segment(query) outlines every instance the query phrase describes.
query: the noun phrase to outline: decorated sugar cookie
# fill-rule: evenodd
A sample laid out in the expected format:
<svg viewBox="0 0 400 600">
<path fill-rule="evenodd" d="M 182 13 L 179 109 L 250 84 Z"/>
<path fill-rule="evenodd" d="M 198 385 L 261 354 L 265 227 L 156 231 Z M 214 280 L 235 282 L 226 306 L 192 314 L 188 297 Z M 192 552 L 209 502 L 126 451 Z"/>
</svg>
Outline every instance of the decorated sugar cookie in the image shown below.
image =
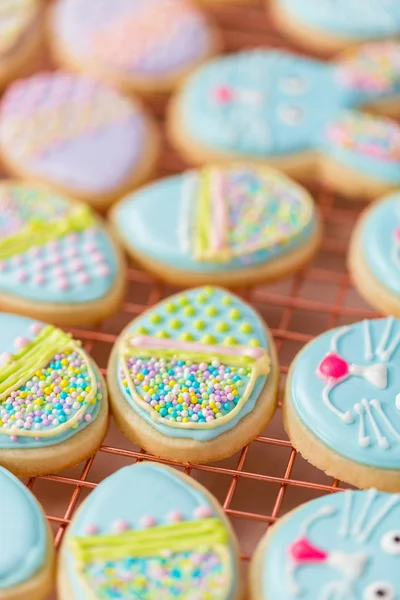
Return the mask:
<svg viewBox="0 0 400 600">
<path fill-rule="evenodd" d="M 336 51 L 349 46 L 373 40 L 398 37 L 400 33 L 400 5 L 396 0 L 267 0 L 267 6 L 271 11 L 281 31 L 298 42 L 320 52 L 327 51 Z"/>
<path fill-rule="evenodd" d="M 398 570 L 400 551 L 400 495 L 387 494 L 371 489 L 367 491 L 348 491 L 318 498 L 292 511 L 268 529 L 268 533 L 261 542 L 253 558 L 251 569 L 251 600 L 295 600 L 299 598 L 306 600 L 396 600 L 400 594 L 400 580 Z"/>
<path fill-rule="evenodd" d="M 41 0 L 2 0 L 0 4 L 0 88 L 4 87 L 12 80 L 31 71 L 36 67 L 41 51 L 42 42 L 41 9 Z"/>
<path fill-rule="evenodd" d="M 186 462 L 209 462 L 231 455 L 260 433 L 272 417 L 276 407 L 279 378 L 279 367 L 272 336 L 260 317 L 251 307 L 236 296 L 221 288 L 204 287 L 188 290 L 164 300 L 133 321 L 121 334 L 113 349 L 108 368 L 108 379 L 114 419 L 125 435 L 155 455 Z"/>
<path fill-rule="evenodd" d="M 7 313 L 0 313 L 0 463 L 18 475 L 38 475 L 60 470 L 76 464 L 94 454 L 106 433 L 108 414 L 106 387 L 96 366 L 78 342 L 69 335 L 51 325 Z"/>
<path fill-rule="evenodd" d="M 199 483 L 175 470 L 154 463 L 146 462 L 121 469 L 102 482 L 88 498 L 74 518 L 63 540 L 59 569 L 58 588 L 60 600 L 106 600 L 140 598 L 144 600 L 159 599 L 171 600 L 178 598 L 189 600 L 240 600 L 242 592 L 235 535 L 219 504 Z"/>
<path fill-rule="evenodd" d="M 35 498 L 28 488 L 7 470 L 0 467 L 0 505 L 2 518 L 0 520 L 0 597 L 6 600 L 19 600 L 23 598 L 31 598 L 35 600 L 45 600 L 50 592 L 53 584 L 54 570 L 54 549 L 52 535 L 42 510 Z"/>
<path fill-rule="evenodd" d="M 115 311 L 122 299 L 124 291 L 124 262 L 118 250 L 100 219 L 93 214 L 90 208 L 83 204 L 71 201 L 48 188 L 30 183 L 11 182 L 0 184 L 0 305 L 8 310 L 50 320 L 55 323 L 70 325 L 95 322 Z"/>
<path fill-rule="evenodd" d="M 188 0 L 115 0 L 110 3 L 93 0 L 57 0 L 51 14 L 51 29 L 54 52 L 61 64 L 92 74 L 119 87 L 128 92 L 136 91 L 146 93 L 170 91 L 194 67 L 217 52 L 220 45 L 219 35 L 206 16 Z"/>
<path fill-rule="evenodd" d="M 374 307 L 385 314 L 392 314 L 400 318 L 400 194 L 395 193 L 379 201 L 363 214 L 354 230 L 349 255 L 349 267 L 353 280 L 361 295 Z"/>
<path fill-rule="evenodd" d="M 307 192 L 278 172 L 256 166 L 234 165 L 227 167 L 208 167 L 198 171 L 191 171 L 154 183 L 123 199 L 113 210 L 112 218 L 116 233 L 132 256 L 163 279 L 185 284 L 218 283 L 237 285 L 282 277 L 302 267 L 316 251 L 320 238 L 320 225 L 313 201 Z"/>
<path fill-rule="evenodd" d="M 388 42 L 362 46 L 357 50 L 342 55 L 333 63 L 325 63 L 276 50 L 251 50 L 214 59 L 191 75 L 171 103 L 169 114 L 169 130 L 172 141 L 185 158 L 196 164 L 241 159 L 263 164 L 269 163 L 302 180 L 319 173 L 323 181 L 349 196 L 373 198 L 400 185 L 400 127 L 391 120 L 362 112 L 361 107 L 367 104 L 388 114 L 398 113 L 399 107 L 397 97 L 400 91 L 400 43 Z"/>
<path fill-rule="evenodd" d="M 299 354 L 290 368 L 284 406 L 285 425 L 293 444 L 309 461 L 329 474 L 360 487 L 376 486 L 380 489 L 390 491 L 400 491 L 400 321 L 392 317 L 385 319 L 367 320 L 328 331 L 309 343 Z"/>
<path fill-rule="evenodd" d="M 10 172 L 26 178 L 30 178 L 50 184 L 58 190 L 87 201 L 100 209 L 106 208 L 113 200 L 147 179 L 153 169 L 158 149 L 158 135 L 152 123 L 137 102 L 131 101 L 119 94 L 113 89 L 85 77 L 59 72 L 38 74 L 30 78 L 16 82 L 7 90 L 0 107 L 0 149 L 4 163 Z"/>
</svg>

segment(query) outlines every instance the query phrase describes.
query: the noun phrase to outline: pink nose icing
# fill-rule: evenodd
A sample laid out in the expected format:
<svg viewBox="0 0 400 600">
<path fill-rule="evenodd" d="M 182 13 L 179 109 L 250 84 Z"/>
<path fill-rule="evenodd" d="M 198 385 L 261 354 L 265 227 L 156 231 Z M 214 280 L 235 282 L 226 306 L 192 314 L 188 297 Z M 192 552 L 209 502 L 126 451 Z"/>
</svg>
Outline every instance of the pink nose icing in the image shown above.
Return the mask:
<svg viewBox="0 0 400 600">
<path fill-rule="evenodd" d="M 341 357 L 337 354 L 333 352 L 327 354 L 321 362 L 318 368 L 319 373 L 324 379 L 329 380 L 338 380 L 348 376 L 349 374 L 349 364 Z"/>
</svg>

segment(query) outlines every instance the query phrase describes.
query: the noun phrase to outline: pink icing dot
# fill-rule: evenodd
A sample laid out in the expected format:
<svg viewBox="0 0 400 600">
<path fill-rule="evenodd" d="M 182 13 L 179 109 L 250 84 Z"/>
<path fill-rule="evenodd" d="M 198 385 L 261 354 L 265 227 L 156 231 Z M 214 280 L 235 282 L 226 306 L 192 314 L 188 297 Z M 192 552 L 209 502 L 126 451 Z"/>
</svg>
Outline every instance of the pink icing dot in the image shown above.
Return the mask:
<svg viewBox="0 0 400 600">
<path fill-rule="evenodd" d="M 22 265 L 24 261 L 22 256 L 20 255 L 16 255 L 18 256 L 14 256 L 11 260 L 11 264 L 14 266 L 18 266 Z"/>
<path fill-rule="evenodd" d="M 59 241 L 57 240 L 53 240 L 48 243 L 48 247 L 52 250 L 58 249 L 59 247 Z"/>
<path fill-rule="evenodd" d="M 84 250 L 91 253 L 95 251 L 97 251 L 98 248 L 96 243 L 92 242 L 86 242 L 84 245 Z"/>
<path fill-rule="evenodd" d="M 11 359 L 12 358 L 12 354 L 9 352 L 4 352 L 0 354 L 0 366 L 3 366 L 8 363 Z"/>
<path fill-rule="evenodd" d="M 89 275 L 85 272 L 81 272 L 77 274 L 77 278 L 79 282 L 85 284 L 89 282 L 90 280 L 90 279 Z"/>
<path fill-rule="evenodd" d="M 225 104 L 231 102 L 233 98 L 234 94 L 232 88 L 226 85 L 221 85 L 214 90 L 214 96 L 218 103 Z"/>
<path fill-rule="evenodd" d="M 69 283 L 67 279 L 62 277 L 58 277 L 56 281 L 56 285 L 57 289 L 64 290 L 68 289 L 69 287 Z"/>
<path fill-rule="evenodd" d="M 197 518 L 208 518 L 212 516 L 213 514 L 212 508 L 206 505 L 202 505 L 197 507 L 194 511 L 194 516 Z"/>
<path fill-rule="evenodd" d="M 129 523 L 125 520 L 120 519 L 122 520 L 117 520 L 113 523 L 112 528 L 114 532 L 121 533 L 126 531 L 130 529 Z"/>
<path fill-rule="evenodd" d="M 18 441 L 18 437 L 16 436 L 10 436 L 10 440 L 13 442 L 17 442 Z"/>
<path fill-rule="evenodd" d="M 30 248 L 28 252 L 29 256 L 34 257 L 35 257 L 39 256 L 41 252 L 41 248 L 38 246 L 34 246 Z"/>
<path fill-rule="evenodd" d="M 85 528 L 85 533 L 88 535 L 95 535 L 99 533 L 99 528 L 94 524 L 88 524 Z"/>
<path fill-rule="evenodd" d="M 66 274 L 64 268 L 62 267 L 58 267 L 54 269 L 54 273 L 57 277 L 64 278 Z"/>
<path fill-rule="evenodd" d="M 65 256 L 73 258 L 74 257 L 78 256 L 79 253 L 77 248 L 73 247 L 70 247 L 66 248 L 64 252 Z"/>
<path fill-rule="evenodd" d="M 183 516 L 181 512 L 174 510 L 169 513 L 167 517 L 169 522 L 173 523 L 177 523 L 183 520 Z"/>
<path fill-rule="evenodd" d="M 148 528 L 155 526 L 157 522 L 155 518 L 151 516 L 147 515 L 144 515 L 140 520 L 141 527 Z"/>
<path fill-rule="evenodd" d="M 84 418 L 84 419 L 86 422 L 90 422 L 92 418 L 93 417 L 89 414 L 86 414 Z"/>
<path fill-rule="evenodd" d="M 41 273 L 37 273 L 33 278 L 33 282 L 37 284 L 43 284 L 45 281 L 45 276 Z"/>
<path fill-rule="evenodd" d="M 66 241 L 67 239 L 68 243 L 74 243 L 76 242 L 78 238 L 78 234 L 76 232 L 72 232 L 66 236 Z"/>
<path fill-rule="evenodd" d="M 70 265 L 72 270 L 76 272 L 77 271 L 81 270 L 84 266 L 83 261 L 79 259 L 78 259 L 71 261 Z"/>
<path fill-rule="evenodd" d="M 395 232 L 395 239 L 400 242 L 400 227 L 398 227 Z"/>
<path fill-rule="evenodd" d="M 28 273 L 25 271 L 19 271 L 17 275 L 17 280 L 21 282 L 27 281 L 29 276 L 28 277 Z"/>
<path fill-rule="evenodd" d="M 39 271 L 43 270 L 46 266 L 47 265 L 46 261 L 42 260 L 36 260 L 34 264 L 34 269 Z"/>
<path fill-rule="evenodd" d="M 98 251 L 91 253 L 92 260 L 97 263 L 102 263 L 105 259 L 105 258 L 104 254 Z"/>
<path fill-rule="evenodd" d="M 14 344 L 15 348 L 19 349 L 23 349 L 24 348 L 28 345 L 30 340 L 24 337 L 17 337 L 14 342 Z"/>
<path fill-rule="evenodd" d="M 31 324 L 29 330 L 30 328 L 30 332 L 35 335 L 39 334 L 40 332 L 43 328 L 43 324 L 39 322 L 34 322 L 36 323 Z"/>
<path fill-rule="evenodd" d="M 0 272 L 3 272 L 7 270 L 7 263 L 3 261 L 0 261 Z"/>
<path fill-rule="evenodd" d="M 52 258 L 53 264 L 61 264 L 63 262 L 63 258 L 61 254 L 57 252 L 56 254 L 55 252 Z"/>
<path fill-rule="evenodd" d="M 99 275 L 104 277 L 109 275 L 110 274 L 110 270 L 108 266 L 106 265 L 99 265 L 97 271 L 97 272 Z"/>
</svg>

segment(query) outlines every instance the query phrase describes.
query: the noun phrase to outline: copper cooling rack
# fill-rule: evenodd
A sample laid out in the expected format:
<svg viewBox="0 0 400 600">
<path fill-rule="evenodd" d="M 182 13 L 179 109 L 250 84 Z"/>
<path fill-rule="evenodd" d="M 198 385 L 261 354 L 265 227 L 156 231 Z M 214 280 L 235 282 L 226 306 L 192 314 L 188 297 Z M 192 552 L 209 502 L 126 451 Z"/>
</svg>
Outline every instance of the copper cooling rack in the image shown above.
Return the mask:
<svg viewBox="0 0 400 600">
<path fill-rule="evenodd" d="M 351 203 L 316 185 L 311 190 L 322 212 L 326 232 L 320 253 L 306 271 L 272 286 L 263 286 L 238 290 L 258 310 L 272 330 L 278 350 L 281 367 L 281 391 L 283 389 L 289 365 L 302 346 L 315 336 L 330 328 L 374 315 L 352 288 L 346 269 L 346 253 L 350 233 L 363 204 Z M 257 543 L 268 527 L 289 510 L 310 499 L 343 488 L 342 484 L 310 466 L 293 449 L 283 429 L 280 409 L 264 433 L 231 458 L 209 465 L 173 465 L 202 483 L 217 497 L 232 522 L 240 541 L 241 557 L 246 568 Z M 42 504 L 54 533 L 56 548 L 60 544 L 65 530 L 79 505 L 101 480 L 122 466 L 149 459 L 167 463 L 150 455 L 124 438 L 112 423 L 109 432 L 99 452 L 83 464 L 60 474 L 28 479 L 26 483 Z M 97 362 L 105 375 L 108 356 L 121 329 L 135 317 L 177 289 L 162 284 L 132 264 L 128 271 L 129 289 L 121 312 L 91 329 L 73 329 L 74 335 L 82 340 L 85 348 Z M 250 5 L 214 4 L 208 9 L 223 30 L 227 51 L 256 46 L 289 47 L 288 42 L 277 33 L 265 9 L 257 1 Z M 186 166 L 165 141 L 158 176 L 164 176 L 180 171 Z M 161 100 L 151 106 L 162 126 L 165 103 Z"/>
</svg>

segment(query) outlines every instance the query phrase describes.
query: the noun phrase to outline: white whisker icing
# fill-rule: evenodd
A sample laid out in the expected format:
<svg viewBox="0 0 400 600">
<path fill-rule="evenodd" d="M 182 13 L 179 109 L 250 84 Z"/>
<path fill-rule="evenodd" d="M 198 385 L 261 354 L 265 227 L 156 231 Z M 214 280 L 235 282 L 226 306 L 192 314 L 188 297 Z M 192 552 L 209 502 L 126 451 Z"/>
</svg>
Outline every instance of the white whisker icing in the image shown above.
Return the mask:
<svg viewBox="0 0 400 600">
<path fill-rule="evenodd" d="M 398 332 L 390 346 L 385 350 L 382 353 L 382 358 L 385 362 L 389 361 L 399 345 L 400 345 L 400 332 Z"/>
<path fill-rule="evenodd" d="M 331 390 L 335 387 L 335 384 L 329 384 L 324 387 L 322 394 L 322 398 L 325 405 L 337 416 L 343 421 L 348 424 L 353 423 L 354 419 L 350 411 L 343 412 L 335 406 L 330 399 L 329 394 Z"/>
<path fill-rule="evenodd" d="M 364 326 L 365 346 L 365 359 L 370 361 L 374 358 L 374 354 L 372 348 L 372 342 L 370 326 L 368 318 L 363 321 Z"/>
<path fill-rule="evenodd" d="M 365 409 L 373 430 L 378 441 L 378 445 L 383 449 L 388 449 L 390 446 L 389 442 L 386 436 L 383 435 L 377 422 L 371 410 L 369 402 L 363 398 L 362 403 Z"/>
<path fill-rule="evenodd" d="M 350 531 L 351 515 L 352 508 L 353 492 L 349 491 L 344 493 L 345 498 L 345 502 L 343 512 L 343 518 L 342 523 L 340 529 L 340 533 L 341 537 L 347 537 Z"/>
<path fill-rule="evenodd" d="M 366 529 L 362 532 L 358 538 L 358 542 L 365 543 L 371 535 L 375 529 L 383 520 L 395 506 L 400 505 L 400 495 L 397 494 L 390 497 L 386 503 L 377 513 L 370 522 Z"/>
<path fill-rule="evenodd" d="M 364 414 L 364 408 L 361 403 L 357 403 L 353 406 L 355 411 L 359 417 L 359 429 L 358 442 L 361 447 L 368 447 L 370 444 L 370 436 L 366 435 L 365 423 Z"/>
<path fill-rule="evenodd" d="M 394 317 L 390 316 L 387 320 L 386 326 L 379 344 L 376 350 L 376 354 L 381 358 L 384 360 L 385 353 L 385 349 L 390 338 L 391 333 L 394 321 Z"/>
<path fill-rule="evenodd" d="M 397 430 L 383 410 L 381 403 L 378 399 L 374 399 L 370 401 L 371 408 L 373 407 L 385 424 L 387 429 L 396 437 L 396 439 L 400 441 L 400 434 L 398 430 Z"/>
<path fill-rule="evenodd" d="M 374 500 L 378 492 L 374 489 L 370 489 L 368 492 L 366 501 L 364 506 L 360 513 L 359 517 L 351 531 L 352 535 L 356 537 L 360 535 L 363 527 L 364 527 L 364 522 L 367 518 L 371 507 Z"/>
</svg>

